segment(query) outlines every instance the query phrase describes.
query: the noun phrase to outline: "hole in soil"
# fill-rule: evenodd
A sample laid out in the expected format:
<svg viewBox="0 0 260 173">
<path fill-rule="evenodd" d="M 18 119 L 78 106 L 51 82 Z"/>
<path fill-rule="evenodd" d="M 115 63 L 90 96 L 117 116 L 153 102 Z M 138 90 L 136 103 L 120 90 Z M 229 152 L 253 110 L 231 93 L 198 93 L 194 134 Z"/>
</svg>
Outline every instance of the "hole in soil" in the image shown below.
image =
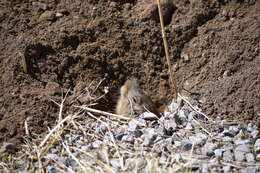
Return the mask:
<svg viewBox="0 0 260 173">
<path fill-rule="evenodd" d="M 71 46 L 74 50 L 77 48 L 80 42 L 78 37 L 76 36 L 71 36 L 69 37 L 65 37 L 64 41 L 63 42 L 65 47 Z"/>
<path fill-rule="evenodd" d="M 6 133 L 7 131 L 7 129 L 5 128 L 0 128 L 0 133 Z"/>
<path fill-rule="evenodd" d="M 37 60 L 38 61 L 42 59 L 46 59 L 47 56 L 55 53 L 54 49 L 47 45 L 47 46 L 40 44 L 42 43 L 39 43 L 35 44 L 31 44 L 27 46 L 26 47 L 24 53 L 24 62 L 23 60 L 24 71 L 28 73 L 33 75 L 37 71 L 37 67 L 34 67 L 33 64 L 37 64 Z"/>
</svg>

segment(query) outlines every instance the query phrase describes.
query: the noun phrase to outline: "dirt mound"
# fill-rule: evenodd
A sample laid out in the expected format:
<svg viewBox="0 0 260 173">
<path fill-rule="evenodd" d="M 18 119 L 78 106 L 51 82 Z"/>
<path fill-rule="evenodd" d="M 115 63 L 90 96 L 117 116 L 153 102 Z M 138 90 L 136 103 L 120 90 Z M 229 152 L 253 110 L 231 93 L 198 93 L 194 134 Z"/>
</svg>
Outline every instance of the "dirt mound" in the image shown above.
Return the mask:
<svg viewBox="0 0 260 173">
<path fill-rule="evenodd" d="M 118 1 L 95 1 L 91 0 L 83 2 L 78 0 L 72 1 L 50 1 L 46 3 L 42 1 L 4 1 L 0 3 L 0 35 L 1 39 L 0 70 L 0 141 L 20 142 L 24 131 L 24 124 L 27 119 L 30 130 L 36 133 L 41 133 L 57 119 L 59 111 L 58 106 L 49 99 L 52 99 L 60 103 L 62 94 L 71 88 L 70 97 L 76 97 L 80 95 L 80 91 L 86 87 L 96 95 L 94 99 L 102 110 L 113 111 L 118 93 L 118 89 L 128 77 L 134 76 L 140 79 L 142 86 L 151 96 L 159 108 L 168 103 L 172 98 L 169 85 L 163 45 L 155 1 L 136 1 L 132 0 Z M 184 95 L 191 95 L 201 100 L 203 111 L 212 116 L 237 120 L 259 122 L 259 101 L 260 31 L 260 6 L 259 1 L 222 1 L 218 0 L 210 1 L 174 1 L 163 1 L 172 4 L 163 8 L 168 11 L 165 19 L 167 36 L 169 43 L 173 67 L 179 83 Z M 105 87 L 109 87 L 109 93 L 101 99 L 97 98 L 104 93 Z M 79 99 L 79 104 L 88 102 L 88 100 Z M 92 88 L 101 81 L 98 89 Z M 72 110 L 65 110 L 64 115 Z"/>
</svg>

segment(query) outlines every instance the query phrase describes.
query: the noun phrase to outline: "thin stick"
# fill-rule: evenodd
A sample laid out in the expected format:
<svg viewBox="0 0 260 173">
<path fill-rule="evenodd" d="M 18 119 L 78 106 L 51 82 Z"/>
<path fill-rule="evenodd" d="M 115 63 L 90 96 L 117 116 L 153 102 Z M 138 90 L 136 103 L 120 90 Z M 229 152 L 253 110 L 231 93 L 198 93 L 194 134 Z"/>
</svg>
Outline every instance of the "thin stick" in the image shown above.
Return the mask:
<svg viewBox="0 0 260 173">
<path fill-rule="evenodd" d="M 103 111 L 98 110 L 84 106 L 74 106 L 82 109 L 83 109 L 90 112 L 96 113 L 107 116 L 112 117 L 119 119 L 128 121 L 132 119 L 131 118 L 120 115 L 115 114 Z"/>
<path fill-rule="evenodd" d="M 57 124 L 48 134 L 44 139 L 39 146 L 39 147 L 43 147 L 44 145 L 53 133 L 62 125 L 64 125 L 62 124 L 68 120 L 69 119 L 73 117 L 70 115 L 66 117 Z"/>
<path fill-rule="evenodd" d="M 69 155 L 70 156 L 72 157 L 81 168 L 84 172 L 86 171 L 86 167 L 83 167 L 87 165 L 82 166 L 84 165 L 80 162 L 80 160 L 75 157 L 71 152 L 67 143 L 65 144 L 63 141 L 62 144 L 65 149 Z"/>
<path fill-rule="evenodd" d="M 25 130 L 26 136 L 29 136 L 29 133 L 27 120 L 26 119 L 24 123 L 25 127 Z"/>
<path fill-rule="evenodd" d="M 188 104 L 193 110 L 207 118 L 209 120 L 213 120 L 211 119 L 205 114 L 198 110 L 186 99 L 180 94 L 177 95 Z"/>
<path fill-rule="evenodd" d="M 59 116 L 59 121 L 58 119 L 59 123 L 62 119 L 62 114 L 64 103 L 70 90 L 69 88 L 68 91 L 66 93 L 64 98 L 62 98 L 62 101 L 60 105 Z"/>
<path fill-rule="evenodd" d="M 168 43 L 166 39 L 166 36 L 164 28 L 164 24 L 163 20 L 162 11 L 161 7 L 160 0 L 157 0 L 158 9 L 160 21 L 161 27 L 162 36 L 164 45 L 165 53 L 168 66 L 168 70 L 169 72 L 172 85 L 172 86 L 174 90 L 175 96 L 174 94 L 174 99 L 177 99 L 178 95 L 178 89 L 176 80 L 175 75 L 171 68 L 171 63 L 170 63 Z"/>
</svg>

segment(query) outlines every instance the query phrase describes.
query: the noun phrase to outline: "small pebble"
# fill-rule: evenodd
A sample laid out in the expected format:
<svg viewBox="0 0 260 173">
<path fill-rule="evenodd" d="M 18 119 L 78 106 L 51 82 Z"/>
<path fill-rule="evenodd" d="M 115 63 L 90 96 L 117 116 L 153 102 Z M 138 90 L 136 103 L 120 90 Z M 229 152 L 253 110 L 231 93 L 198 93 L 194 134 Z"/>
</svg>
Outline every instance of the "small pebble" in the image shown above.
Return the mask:
<svg viewBox="0 0 260 173">
<path fill-rule="evenodd" d="M 214 152 L 214 153 L 217 158 L 221 158 L 223 155 L 223 149 L 216 149 Z"/>
<path fill-rule="evenodd" d="M 249 162 L 254 163 L 255 161 L 254 155 L 252 153 L 248 153 L 244 156 L 246 157 L 246 161 Z"/>
<path fill-rule="evenodd" d="M 255 129 L 249 134 L 254 138 L 256 138 L 258 136 L 259 132 L 259 131 Z"/>
<path fill-rule="evenodd" d="M 64 16 L 62 13 L 56 13 L 55 17 L 56 15 L 56 18 L 60 18 Z"/>
<path fill-rule="evenodd" d="M 242 173 L 256 173 L 257 171 L 255 167 L 249 166 L 250 167 L 246 167 L 243 171 L 242 169 Z"/>
<path fill-rule="evenodd" d="M 237 161 L 241 161 L 240 162 L 245 160 L 245 155 L 250 152 L 250 146 L 246 144 L 242 144 L 242 145 L 237 146 L 234 151 L 235 160 Z"/>
<path fill-rule="evenodd" d="M 104 142 L 97 140 L 91 143 L 93 144 L 91 145 L 93 149 L 95 149 L 99 148 L 102 144 Z"/>
<path fill-rule="evenodd" d="M 216 147 L 216 145 L 212 143 L 206 143 L 202 148 L 202 154 L 207 156 L 211 156 L 214 155 L 214 150 Z"/>
<path fill-rule="evenodd" d="M 122 141 L 129 143 L 134 144 L 134 137 L 131 135 L 125 135 L 124 137 L 123 135 Z"/>
<path fill-rule="evenodd" d="M 145 120 L 149 120 L 150 121 L 154 120 L 158 120 L 158 118 L 154 113 L 148 112 L 146 112 L 142 114 L 141 117 L 142 118 Z"/>
<path fill-rule="evenodd" d="M 228 165 L 223 167 L 223 172 L 226 173 L 230 173 L 231 171 L 231 166 Z"/>
<path fill-rule="evenodd" d="M 188 151 L 192 148 L 192 144 L 188 142 L 182 142 L 181 145 L 181 149 L 184 151 Z"/>
<path fill-rule="evenodd" d="M 184 128 L 187 130 L 192 130 L 193 128 L 191 123 L 187 123 L 186 127 Z"/>
<path fill-rule="evenodd" d="M 257 139 L 254 145 L 254 149 L 255 153 L 259 153 L 260 151 L 260 138 L 258 139 Z"/>
<path fill-rule="evenodd" d="M 58 173 L 58 172 L 55 168 L 54 166 L 48 165 L 46 168 L 46 172 L 49 173 Z"/>
<path fill-rule="evenodd" d="M 0 149 L 0 154 L 6 152 L 11 153 L 15 153 L 17 150 L 16 146 L 14 145 L 16 144 L 10 143 L 5 143 Z"/>
<path fill-rule="evenodd" d="M 228 150 L 224 152 L 223 155 L 223 160 L 228 161 L 233 161 L 233 153 L 229 150 Z"/>
</svg>

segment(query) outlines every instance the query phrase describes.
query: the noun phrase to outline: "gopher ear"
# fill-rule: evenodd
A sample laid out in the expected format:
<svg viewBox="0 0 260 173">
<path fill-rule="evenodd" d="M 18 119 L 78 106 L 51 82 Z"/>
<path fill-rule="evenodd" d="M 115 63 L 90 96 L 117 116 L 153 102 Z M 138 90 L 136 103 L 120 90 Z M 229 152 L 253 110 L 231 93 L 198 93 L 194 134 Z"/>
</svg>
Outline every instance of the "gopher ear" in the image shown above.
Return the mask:
<svg viewBox="0 0 260 173">
<path fill-rule="evenodd" d="M 142 104 L 142 100 L 141 97 L 137 96 L 135 96 L 133 97 L 133 101 L 136 105 L 137 104 L 141 105 Z"/>
</svg>

